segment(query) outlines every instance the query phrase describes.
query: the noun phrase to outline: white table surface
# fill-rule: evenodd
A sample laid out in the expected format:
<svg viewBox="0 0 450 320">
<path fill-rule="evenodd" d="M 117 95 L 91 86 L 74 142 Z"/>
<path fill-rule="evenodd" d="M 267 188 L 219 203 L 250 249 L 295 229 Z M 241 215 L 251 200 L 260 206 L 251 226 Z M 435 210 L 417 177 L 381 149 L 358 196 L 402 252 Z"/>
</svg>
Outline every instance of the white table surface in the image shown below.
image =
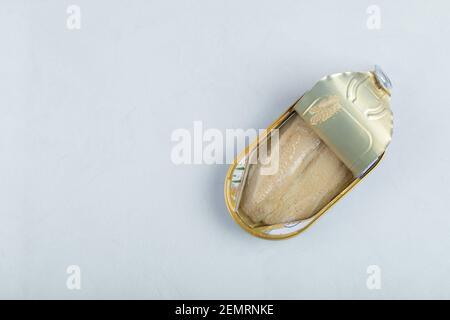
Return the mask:
<svg viewBox="0 0 450 320">
<path fill-rule="evenodd" d="M 450 5 L 449 1 L 265 1 L 210 0 L 190 1 L 31 1 L 10 0 L 0 2 L 0 298 L 163 298 L 180 299 L 203 298 L 289 298 L 450 298 L 450 213 L 448 208 L 450 173 L 449 33 Z M 181 127 L 192 131 L 193 121 L 201 120 L 206 128 L 263 128 L 273 121 L 297 98 L 323 76 L 334 72 L 370 70 L 375 63 L 381 65 L 393 81 L 394 139 L 381 166 L 306 233 L 286 241 L 271 242 L 249 236 L 229 217 L 223 199 L 223 181 L 228 165 L 174 165 L 170 159 L 172 131 Z M 73 3 L 81 8 L 81 30 L 66 29 L 66 8 Z M 81 290 L 68 290 L 66 268 L 72 264 L 81 267 Z M 381 9 L 381 29 L 368 29 L 366 8 L 374 3 Z M 380 266 L 382 288 L 370 291 L 366 285 L 369 265 Z"/>
</svg>

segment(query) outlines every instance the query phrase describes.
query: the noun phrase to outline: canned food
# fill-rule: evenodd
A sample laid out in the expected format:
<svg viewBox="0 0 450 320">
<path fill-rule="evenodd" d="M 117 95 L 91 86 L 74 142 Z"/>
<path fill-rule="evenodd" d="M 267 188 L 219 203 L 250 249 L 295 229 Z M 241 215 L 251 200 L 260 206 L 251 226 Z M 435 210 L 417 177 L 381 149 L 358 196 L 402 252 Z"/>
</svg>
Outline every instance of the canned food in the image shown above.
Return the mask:
<svg viewBox="0 0 450 320">
<path fill-rule="evenodd" d="M 393 117 L 390 107 L 391 82 L 377 65 L 374 71 L 366 72 L 348 72 L 329 75 L 319 81 L 271 125 L 267 129 L 258 139 L 248 146 L 229 168 L 225 181 L 225 198 L 228 209 L 234 220 L 247 231 L 256 236 L 269 239 L 284 239 L 298 234 L 307 228 L 365 177 L 381 160 L 392 137 Z"/>
</svg>

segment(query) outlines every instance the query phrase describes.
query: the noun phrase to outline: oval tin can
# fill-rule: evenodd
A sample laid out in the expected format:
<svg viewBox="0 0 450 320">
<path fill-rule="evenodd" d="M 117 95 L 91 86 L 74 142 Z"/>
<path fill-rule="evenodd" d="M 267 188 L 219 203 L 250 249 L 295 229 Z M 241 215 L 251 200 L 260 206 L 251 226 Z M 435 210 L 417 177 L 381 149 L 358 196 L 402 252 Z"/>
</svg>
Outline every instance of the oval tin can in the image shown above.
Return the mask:
<svg viewBox="0 0 450 320">
<path fill-rule="evenodd" d="M 267 239 L 284 239 L 297 235 L 309 227 L 376 167 L 384 155 L 392 136 L 393 126 L 393 115 L 390 108 L 390 98 L 391 82 L 378 66 L 372 72 L 348 72 L 329 75 L 320 80 L 275 121 L 252 143 L 237 157 L 229 168 L 225 180 L 225 201 L 231 217 L 244 229 L 253 235 Z M 277 162 L 277 169 L 264 176 L 263 166 L 257 162 L 264 148 L 271 162 Z"/>
</svg>

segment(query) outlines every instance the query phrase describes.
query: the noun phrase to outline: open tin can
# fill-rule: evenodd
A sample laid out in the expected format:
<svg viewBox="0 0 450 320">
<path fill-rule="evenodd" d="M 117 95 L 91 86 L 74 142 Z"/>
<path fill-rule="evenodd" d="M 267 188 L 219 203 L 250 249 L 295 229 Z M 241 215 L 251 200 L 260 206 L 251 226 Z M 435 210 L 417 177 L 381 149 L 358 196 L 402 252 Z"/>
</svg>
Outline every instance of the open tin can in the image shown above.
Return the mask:
<svg viewBox="0 0 450 320">
<path fill-rule="evenodd" d="M 298 100 L 237 157 L 229 169 L 225 181 L 225 200 L 229 211 L 234 220 L 247 231 L 256 236 L 268 239 L 284 239 L 298 234 L 306 229 L 374 169 L 381 160 L 392 137 L 393 117 L 390 107 L 391 82 L 377 65 L 374 71 L 366 72 L 348 72 L 335 74 L 324 77 Z"/>
</svg>

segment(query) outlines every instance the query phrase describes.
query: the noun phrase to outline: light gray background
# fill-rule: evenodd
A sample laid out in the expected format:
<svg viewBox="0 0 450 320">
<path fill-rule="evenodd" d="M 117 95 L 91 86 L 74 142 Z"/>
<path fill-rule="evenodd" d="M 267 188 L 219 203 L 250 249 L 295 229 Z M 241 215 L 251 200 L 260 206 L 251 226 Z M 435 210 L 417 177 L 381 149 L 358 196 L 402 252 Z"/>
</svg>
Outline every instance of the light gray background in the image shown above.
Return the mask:
<svg viewBox="0 0 450 320">
<path fill-rule="evenodd" d="M 389 298 L 450 298 L 449 133 L 449 57 L 450 5 L 448 1 L 210 1 L 35 1 L 1 0 L 0 19 L 0 298 L 9 298 Z M 228 215 L 223 198 L 223 183 L 227 165 L 173 165 L 170 159 L 172 131 L 178 128 L 192 129 L 194 120 L 202 120 L 206 128 L 263 128 L 273 121 L 298 97 L 324 75 L 337 72 L 370 70 L 375 63 L 381 65 L 394 81 L 392 105 L 395 117 L 395 134 L 387 156 L 380 167 L 306 233 L 286 241 L 272 242 L 254 238 L 239 228 Z M 75 264 L 82 268 L 82 290 L 72 292 L 66 288 L 66 267 Z M 382 290 L 367 290 L 367 265 L 378 264 L 382 271 Z M 66 28 L 67 6 L 74 3 L 81 7 L 81 30 L 71 31 Z M 381 8 L 381 30 L 368 30 L 366 8 L 373 3 Z"/>
</svg>

